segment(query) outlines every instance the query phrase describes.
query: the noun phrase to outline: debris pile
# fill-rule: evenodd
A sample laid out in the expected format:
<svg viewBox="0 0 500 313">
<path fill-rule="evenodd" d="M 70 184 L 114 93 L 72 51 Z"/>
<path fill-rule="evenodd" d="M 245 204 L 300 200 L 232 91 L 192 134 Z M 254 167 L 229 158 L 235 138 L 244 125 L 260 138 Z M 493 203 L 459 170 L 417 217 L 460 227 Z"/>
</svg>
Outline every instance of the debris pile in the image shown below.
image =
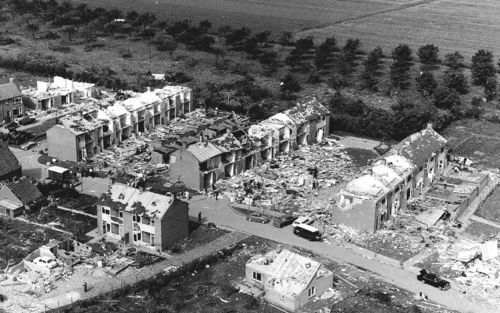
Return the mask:
<svg viewBox="0 0 500 313">
<path fill-rule="evenodd" d="M 355 176 L 358 170 L 342 147 L 328 142 L 327 143 L 302 147 L 285 156 L 280 156 L 271 162 L 246 171 L 241 174 L 225 180 L 221 180 L 216 183 L 218 189 L 222 191 L 223 195 L 236 201 L 266 207 L 272 210 L 287 213 L 307 214 L 314 213 L 319 220 L 325 222 L 329 221 L 330 217 L 329 207 L 332 200 L 333 189 L 337 188 L 339 183 L 349 180 Z"/>
<path fill-rule="evenodd" d="M 498 244 L 498 239 L 489 240 L 482 243 L 462 239 L 453 244 L 444 244 L 437 246 L 439 253 L 439 259 L 443 267 L 450 269 L 458 275 L 455 280 L 459 289 L 468 297 L 477 302 L 485 302 L 496 307 L 500 305 L 500 295 L 499 291 L 500 287 L 500 262 Z"/>
</svg>

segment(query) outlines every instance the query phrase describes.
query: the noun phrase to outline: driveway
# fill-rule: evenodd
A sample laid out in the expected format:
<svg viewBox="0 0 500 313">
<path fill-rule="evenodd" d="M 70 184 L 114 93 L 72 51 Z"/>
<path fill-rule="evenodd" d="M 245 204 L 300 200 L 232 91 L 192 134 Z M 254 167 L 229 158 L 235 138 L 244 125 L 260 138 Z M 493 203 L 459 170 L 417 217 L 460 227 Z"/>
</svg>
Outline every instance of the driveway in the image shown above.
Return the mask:
<svg viewBox="0 0 500 313">
<path fill-rule="evenodd" d="M 344 263 L 349 263 L 366 269 L 380 276 L 383 280 L 415 293 L 423 292 L 433 301 L 454 310 L 462 312 L 489 313 L 497 311 L 485 305 L 473 303 L 468 300 L 458 291 L 454 289 L 443 291 L 417 281 L 416 276 L 417 269 L 397 267 L 382 263 L 370 257 L 329 242 L 312 242 L 294 235 L 290 226 L 279 229 L 269 224 L 262 224 L 246 221 L 245 217 L 234 212 L 229 206 L 229 201 L 225 199 L 216 200 L 203 196 L 196 196 L 189 201 L 190 209 L 189 215 L 195 219 L 201 211 L 203 222 L 210 222 L 230 228 L 269 239 L 286 244 L 303 248 L 324 256 L 330 259 Z"/>
</svg>

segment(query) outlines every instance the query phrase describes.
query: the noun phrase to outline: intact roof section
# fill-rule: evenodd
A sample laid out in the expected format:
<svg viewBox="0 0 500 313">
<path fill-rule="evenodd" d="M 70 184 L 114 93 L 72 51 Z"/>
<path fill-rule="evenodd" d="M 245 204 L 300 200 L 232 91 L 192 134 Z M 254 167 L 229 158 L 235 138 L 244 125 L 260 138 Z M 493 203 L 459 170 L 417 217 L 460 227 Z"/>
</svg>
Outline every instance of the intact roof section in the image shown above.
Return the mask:
<svg viewBox="0 0 500 313">
<path fill-rule="evenodd" d="M 16 196 L 23 204 L 27 204 L 31 202 L 39 199 L 43 197 L 42 193 L 40 192 L 38 188 L 27 179 L 23 178 L 15 182 L 11 182 L 7 184 L 8 187 Z"/>
<path fill-rule="evenodd" d="M 427 160 L 437 151 L 445 147 L 447 140 L 439 134 L 429 125 L 427 128 L 419 132 L 413 134 L 407 137 L 397 145 L 394 148 L 399 154 L 410 160 L 412 164 L 418 167 L 424 165 Z"/>
<path fill-rule="evenodd" d="M 70 170 L 68 169 L 63 167 L 57 166 L 51 166 L 53 167 L 49 167 L 48 170 L 49 171 L 55 172 L 61 174 L 65 173 L 66 172 Z"/>
<path fill-rule="evenodd" d="M 202 142 L 194 144 L 193 144 L 188 147 L 187 150 L 188 151 L 193 154 L 194 157 L 200 162 L 204 162 L 208 160 L 221 154 L 222 153 L 216 146 L 209 142 Z"/>
<path fill-rule="evenodd" d="M 21 97 L 22 95 L 19 89 L 15 84 L 11 83 L 6 83 L 8 84 L 1 84 L 0 87 L 0 101 L 1 101 L 17 97 Z"/>
<path fill-rule="evenodd" d="M 19 162 L 13 153 L 9 148 L 7 144 L 1 141 L 0 142 L 0 176 L 2 176 L 14 171 L 18 170 L 21 166 Z"/>
</svg>

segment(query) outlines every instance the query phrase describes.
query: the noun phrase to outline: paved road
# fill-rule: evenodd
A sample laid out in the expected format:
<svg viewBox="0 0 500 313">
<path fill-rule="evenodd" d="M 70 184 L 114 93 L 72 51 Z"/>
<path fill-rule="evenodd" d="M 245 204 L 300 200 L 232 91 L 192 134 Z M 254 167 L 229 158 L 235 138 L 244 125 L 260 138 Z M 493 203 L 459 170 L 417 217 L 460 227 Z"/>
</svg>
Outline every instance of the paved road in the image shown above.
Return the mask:
<svg viewBox="0 0 500 313">
<path fill-rule="evenodd" d="M 205 222 L 211 222 L 241 231 L 283 243 L 307 249 L 336 261 L 349 263 L 366 269 L 379 275 L 382 279 L 415 293 L 424 292 L 432 301 L 461 312 L 487 313 L 496 312 L 496 309 L 485 306 L 487 305 L 472 303 L 458 291 L 454 289 L 443 291 L 421 283 L 416 280 L 416 273 L 419 269 L 397 267 L 379 262 L 379 261 L 348 249 L 328 242 L 311 242 L 305 239 L 294 236 L 290 226 L 280 229 L 276 228 L 269 224 L 260 224 L 246 221 L 243 216 L 237 214 L 229 208 L 227 199 L 216 201 L 212 199 L 207 199 L 203 196 L 197 196 L 190 200 L 190 216 L 197 217 L 198 212 L 202 212 L 202 217 Z"/>
<path fill-rule="evenodd" d="M 38 179 L 45 179 L 48 175 L 47 170 L 48 166 L 39 163 L 38 159 L 40 156 L 36 149 L 40 149 L 41 148 L 36 148 L 32 150 L 27 150 L 19 149 L 12 147 L 10 147 L 11 150 L 22 165 L 22 169 L 23 175 L 32 177 Z"/>
</svg>

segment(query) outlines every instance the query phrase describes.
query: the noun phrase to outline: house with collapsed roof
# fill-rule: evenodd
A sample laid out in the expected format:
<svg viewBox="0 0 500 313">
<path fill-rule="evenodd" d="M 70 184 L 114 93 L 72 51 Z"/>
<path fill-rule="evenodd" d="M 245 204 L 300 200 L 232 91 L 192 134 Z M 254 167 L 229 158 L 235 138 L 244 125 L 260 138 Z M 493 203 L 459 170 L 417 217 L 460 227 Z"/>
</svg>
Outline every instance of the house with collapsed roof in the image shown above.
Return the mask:
<svg viewBox="0 0 500 313">
<path fill-rule="evenodd" d="M 0 140 L 0 181 L 10 181 L 18 177 L 22 177 L 22 171 L 21 164 L 6 143 Z"/>
<path fill-rule="evenodd" d="M 133 93 L 130 98 L 118 101 L 108 106 L 102 105 L 102 109 L 88 107 L 86 111 L 60 117 L 58 124 L 47 130 L 48 153 L 52 157 L 78 162 L 113 146 L 121 143 L 135 134 L 144 132 L 162 124 L 166 124 L 171 120 L 182 115 L 191 110 L 191 89 L 177 86 L 167 86 L 161 89 L 150 90 L 137 94 Z"/>
<path fill-rule="evenodd" d="M 22 99 L 22 95 L 18 87 L 14 84 L 14 80 L 15 79 L 11 78 L 9 83 L 0 85 L 0 122 L 4 121 L 23 114 L 24 110 Z"/>
<path fill-rule="evenodd" d="M 284 119 L 282 115 L 278 115 L 275 119 L 282 119 L 285 124 L 290 120 L 295 126 L 295 142 L 299 145 L 305 145 L 320 142 L 329 134 L 329 130 L 330 112 L 314 97 L 311 101 L 299 103 L 294 107 L 283 112 L 286 117 Z"/>
<path fill-rule="evenodd" d="M 77 162 L 81 161 L 93 155 L 101 152 L 104 148 L 104 139 L 103 124 L 97 119 L 98 111 L 95 109 L 85 112 L 81 112 L 60 118 L 58 124 L 47 130 L 47 137 L 48 153 L 51 157 L 55 157 L 66 160 Z"/>
<path fill-rule="evenodd" d="M 325 291 L 333 286 L 333 273 L 322 264 L 310 258 L 288 250 L 275 250 L 263 255 L 256 255 L 247 261 L 245 271 L 245 280 L 256 288 L 264 291 L 264 299 L 273 304 L 281 308 L 291 312 L 295 312 L 308 302 L 317 297 L 321 296 Z"/>
<path fill-rule="evenodd" d="M 96 96 L 97 90 L 94 84 L 82 82 L 77 82 L 57 76 L 55 76 L 52 81 L 37 81 L 37 85 L 36 88 L 30 87 L 22 89 L 21 92 L 23 96 L 23 102 L 25 106 L 37 110 L 46 110 L 60 107 L 63 105 L 71 103 L 78 102 L 82 99 L 88 99 Z"/>
<path fill-rule="evenodd" d="M 445 148 L 446 140 L 432 129 L 432 125 L 429 124 L 426 129 L 409 136 L 376 161 L 363 175 L 349 182 L 340 192 L 336 203 L 333 207 L 332 222 L 343 224 L 370 232 L 374 232 L 382 226 L 384 222 L 397 215 L 399 211 L 407 208 L 408 200 L 419 195 L 424 187 L 429 186 L 435 179 L 443 174 L 447 163 L 447 152 Z"/>
<path fill-rule="evenodd" d="M 131 187 L 123 184 L 116 183 L 111 185 L 108 193 L 102 195 L 97 204 L 98 234 L 132 245 L 140 246 L 157 251 L 162 251 L 171 247 L 174 243 L 188 235 L 188 207 L 186 203 L 176 199 L 174 195 L 170 194 L 164 195 Z"/>
<path fill-rule="evenodd" d="M 20 179 L 15 181 L 2 184 L 0 182 L 0 215 L 5 215 L 13 217 L 23 214 L 25 210 L 33 209 L 42 204 L 44 197 L 37 187 L 30 181 L 27 178 L 23 177 Z"/>
</svg>

